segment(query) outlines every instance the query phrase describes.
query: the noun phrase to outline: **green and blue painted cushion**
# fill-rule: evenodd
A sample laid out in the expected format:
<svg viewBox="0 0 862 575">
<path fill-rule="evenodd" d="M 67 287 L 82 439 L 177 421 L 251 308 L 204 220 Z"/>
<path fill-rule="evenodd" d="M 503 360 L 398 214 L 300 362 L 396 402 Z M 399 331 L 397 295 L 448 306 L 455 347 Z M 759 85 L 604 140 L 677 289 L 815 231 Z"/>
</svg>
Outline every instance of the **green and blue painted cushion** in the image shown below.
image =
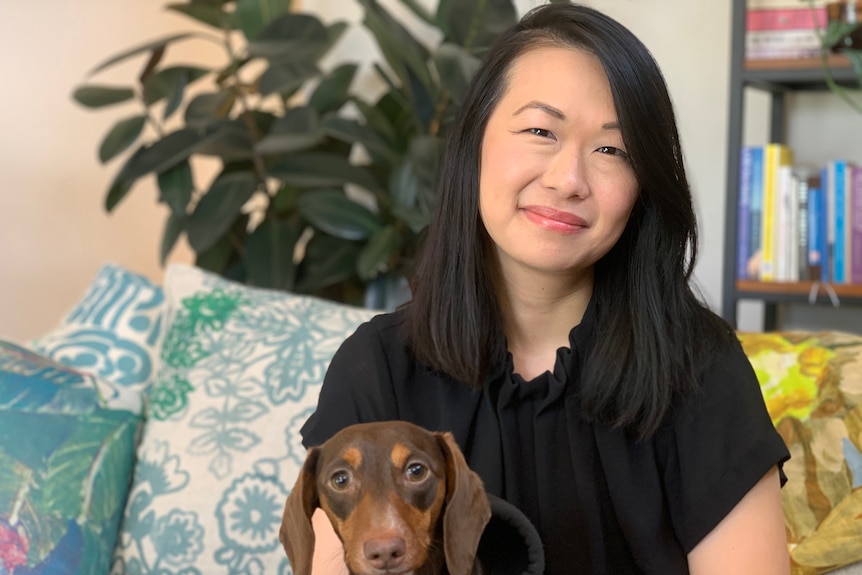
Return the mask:
<svg viewBox="0 0 862 575">
<path fill-rule="evenodd" d="M 776 427 L 791 451 L 791 460 L 783 467 L 789 479 L 782 491 L 785 519 L 794 575 L 816 575 L 862 561 L 862 336 L 838 332 L 782 332 L 778 333 L 740 333 L 739 337 L 759 379 L 768 410 Z"/>
<path fill-rule="evenodd" d="M 148 399 L 147 417 L 113 571 L 133 575 L 165 575 L 289 573 L 289 564 L 277 539 L 284 502 L 306 456 L 298 430 L 315 406 L 326 367 L 339 345 L 358 325 L 376 313 L 313 298 L 243 286 L 190 266 L 174 265 L 167 270 L 164 286 L 164 336 L 158 362 L 160 366 Z"/>
<path fill-rule="evenodd" d="M 141 410 L 140 394 L 111 382 L 80 372 L 27 349 L 7 342 L 0 342 L 0 573 L 27 575 L 54 573 L 104 573 L 108 571 L 129 487 Z"/>
</svg>

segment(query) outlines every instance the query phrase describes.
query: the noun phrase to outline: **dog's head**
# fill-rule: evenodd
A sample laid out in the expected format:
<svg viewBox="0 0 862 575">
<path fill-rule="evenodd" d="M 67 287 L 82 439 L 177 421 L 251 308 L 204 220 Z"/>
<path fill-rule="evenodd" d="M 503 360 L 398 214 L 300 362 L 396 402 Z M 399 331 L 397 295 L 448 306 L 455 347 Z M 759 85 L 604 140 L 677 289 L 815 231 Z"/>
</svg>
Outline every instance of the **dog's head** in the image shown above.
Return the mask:
<svg viewBox="0 0 862 575">
<path fill-rule="evenodd" d="M 469 469 L 460 450 L 449 433 L 434 433 L 407 422 L 389 421 L 348 426 L 319 447 L 310 449 L 296 483 L 286 502 L 280 534 L 280 538 L 296 575 L 310 575 L 314 543 L 311 517 L 317 507 L 323 508 L 344 546 L 345 561 L 351 573 L 366 575 L 388 573 L 439 572 L 444 562 L 451 575 L 465 575 L 471 572 L 481 534 L 492 513 L 479 476 Z"/>
</svg>

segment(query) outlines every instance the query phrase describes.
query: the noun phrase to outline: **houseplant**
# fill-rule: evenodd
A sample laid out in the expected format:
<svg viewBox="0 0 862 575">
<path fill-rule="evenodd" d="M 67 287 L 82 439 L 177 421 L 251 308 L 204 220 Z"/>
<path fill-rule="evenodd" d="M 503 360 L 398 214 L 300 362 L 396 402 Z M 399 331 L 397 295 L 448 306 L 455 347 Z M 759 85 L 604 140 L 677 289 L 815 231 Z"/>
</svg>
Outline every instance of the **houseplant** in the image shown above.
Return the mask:
<svg viewBox="0 0 862 575">
<path fill-rule="evenodd" d="M 73 93 L 74 101 L 91 108 L 136 104 L 138 112 L 118 122 L 105 136 L 99 148 L 100 161 L 121 163 L 105 197 L 105 210 L 112 211 L 144 176 L 156 174 L 160 200 L 170 208 L 161 248 L 162 263 L 182 234 L 186 235 L 198 266 L 248 284 L 317 295 L 344 302 L 386 306 L 388 302 L 369 297 L 370 286 L 386 285 L 408 276 L 434 200 L 436 165 L 441 142 L 479 57 L 496 36 L 517 19 L 512 0 L 442 0 L 432 13 L 415 0 L 398 0 L 435 41 L 421 41 L 376 0 L 357 0 L 364 10 L 363 27 L 372 35 L 384 58 L 372 66 L 383 86 L 381 97 L 372 98 L 350 89 L 359 70 L 357 62 L 341 62 L 324 71 L 321 61 L 349 26 L 343 22 L 325 24 L 314 15 L 292 12 L 290 0 L 189 0 L 166 7 L 197 22 L 196 31 L 171 35 L 125 51 L 100 63 Z M 224 64 L 214 69 L 195 65 L 164 65 L 164 53 L 179 42 L 215 42 L 224 49 Z M 140 76 L 124 86 L 102 84 L 93 79 L 101 72 L 131 58 L 146 59 Z M 218 175 L 205 185 L 196 185 L 195 158 L 211 156 L 219 161 Z"/>
</svg>

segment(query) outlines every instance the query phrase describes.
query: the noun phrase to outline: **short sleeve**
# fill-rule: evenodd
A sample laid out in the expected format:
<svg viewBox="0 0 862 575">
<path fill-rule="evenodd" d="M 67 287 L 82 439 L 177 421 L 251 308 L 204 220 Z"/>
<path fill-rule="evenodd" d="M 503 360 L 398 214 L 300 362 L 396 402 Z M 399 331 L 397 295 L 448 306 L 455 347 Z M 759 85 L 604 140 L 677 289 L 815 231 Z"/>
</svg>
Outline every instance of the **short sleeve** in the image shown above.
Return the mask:
<svg viewBox="0 0 862 575">
<path fill-rule="evenodd" d="M 355 423 L 395 419 L 396 407 L 391 392 L 391 380 L 383 346 L 376 328 L 377 318 L 363 324 L 343 342 L 333 357 L 327 370 L 315 411 L 301 428 L 304 447 L 320 445 L 342 428 Z"/>
<path fill-rule="evenodd" d="M 686 553 L 690 552 L 733 508 L 758 481 L 774 466 L 781 466 L 789 457 L 789 451 L 770 420 L 755 373 L 738 343 L 720 356 L 704 376 L 698 390 L 685 400 L 673 418 L 673 424 L 661 432 L 661 450 L 665 452 L 665 482 L 674 529 Z"/>
</svg>

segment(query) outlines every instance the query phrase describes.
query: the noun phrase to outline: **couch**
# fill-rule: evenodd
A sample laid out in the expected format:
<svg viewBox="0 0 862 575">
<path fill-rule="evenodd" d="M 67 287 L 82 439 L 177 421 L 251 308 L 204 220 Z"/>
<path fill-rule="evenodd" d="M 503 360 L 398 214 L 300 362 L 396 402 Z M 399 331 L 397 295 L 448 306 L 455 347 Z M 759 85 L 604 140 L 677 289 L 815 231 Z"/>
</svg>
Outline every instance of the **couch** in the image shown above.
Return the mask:
<svg viewBox="0 0 862 575">
<path fill-rule="evenodd" d="M 28 342 L 0 341 L 0 574 L 67 573 L 150 575 L 285 575 L 291 571 L 277 538 L 283 504 L 305 456 L 298 430 L 315 405 L 325 367 L 342 340 L 375 312 L 299 295 L 246 287 L 187 265 L 170 265 L 160 286 L 121 266 L 106 264 L 79 301 L 50 332 Z M 771 416 L 794 456 L 785 468 L 790 481 L 783 490 L 787 531 L 796 575 L 862 572 L 862 337 L 840 332 L 738 334 L 758 375 Z"/>
</svg>

